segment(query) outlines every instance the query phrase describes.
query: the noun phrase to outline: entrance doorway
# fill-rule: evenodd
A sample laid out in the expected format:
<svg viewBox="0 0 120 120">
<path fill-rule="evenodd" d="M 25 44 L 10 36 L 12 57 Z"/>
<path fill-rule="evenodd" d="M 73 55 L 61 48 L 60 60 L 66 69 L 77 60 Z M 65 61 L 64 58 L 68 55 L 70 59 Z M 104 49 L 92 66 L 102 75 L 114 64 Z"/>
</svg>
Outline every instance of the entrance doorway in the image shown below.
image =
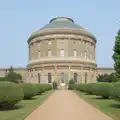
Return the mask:
<svg viewBox="0 0 120 120">
<path fill-rule="evenodd" d="M 61 72 L 60 75 L 60 87 L 65 87 L 65 77 L 64 72 Z"/>
</svg>

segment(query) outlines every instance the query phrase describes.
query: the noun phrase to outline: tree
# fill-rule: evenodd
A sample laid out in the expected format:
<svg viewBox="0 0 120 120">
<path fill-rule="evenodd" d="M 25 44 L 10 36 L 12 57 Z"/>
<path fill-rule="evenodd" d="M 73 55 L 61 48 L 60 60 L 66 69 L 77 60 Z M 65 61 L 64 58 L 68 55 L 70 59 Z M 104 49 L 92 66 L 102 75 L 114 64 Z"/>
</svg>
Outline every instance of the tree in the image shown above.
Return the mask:
<svg viewBox="0 0 120 120">
<path fill-rule="evenodd" d="M 120 30 L 119 30 L 116 37 L 115 41 L 115 45 L 113 50 L 114 50 L 113 58 L 115 63 L 114 62 L 114 67 L 116 71 L 117 76 L 120 77 Z"/>
<path fill-rule="evenodd" d="M 120 79 L 116 74 L 117 73 L 113 73 L 109 74 L 100 75 L 97 77 L 97 81 L 100 82 L 111 82 L 109 83 L 114 82 L 118 82 Z"/>
<path fill-rule="evenodd" d="M 22 82 L 22 76 L 19 74 L 15 73 L 13 67 L 11 65 L 11 69 L 10 67 L 9 72 L 5 77 L 6 80 L 11 82 L 20 83 Z"/>
</svg>

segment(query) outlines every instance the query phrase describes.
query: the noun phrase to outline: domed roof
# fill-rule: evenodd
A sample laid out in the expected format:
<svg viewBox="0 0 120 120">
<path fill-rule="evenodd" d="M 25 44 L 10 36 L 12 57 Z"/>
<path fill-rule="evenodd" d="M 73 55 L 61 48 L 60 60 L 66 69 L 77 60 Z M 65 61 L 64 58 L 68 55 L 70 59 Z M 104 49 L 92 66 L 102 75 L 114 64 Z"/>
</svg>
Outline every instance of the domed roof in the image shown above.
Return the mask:
<svg viewBox="0 0 120 120">
<path fill-rule="evenodd" d="M 41 35 L 41 32 L 43 32 L 47 30 L 49 31 L 50 30 L 57 29 L 55 30 L 60 29 L 69 29 L 73 30 L 71 29 L 77 30 L 81 30 L 81 31 L 86 33 L 91 36 L 94 37 L 94 36 L 85 29 L 79 25 L 75 24 L 73 20 L 70 18 L 62 17 L 58 17 L 56 18 L 52 18 L 54 19 L 50 20 L 50 23 L 46 25 L 37 31 L 32 34 L 28 40 L 28 42 L 32 39 L 36 37 Z"/>
<path fill-rule="evenodd" d="M 84 29 L 82 27 L 74 23 L 74 22 L 71 18 L 59 17 L 57 18 L 53 18 L 50 22 L 50 23 L 46 25 L 42 28 L 41 29 L 41 30 L 46 29 L 59 28 L 71 28 L 80 29 Z"/>
</svg>

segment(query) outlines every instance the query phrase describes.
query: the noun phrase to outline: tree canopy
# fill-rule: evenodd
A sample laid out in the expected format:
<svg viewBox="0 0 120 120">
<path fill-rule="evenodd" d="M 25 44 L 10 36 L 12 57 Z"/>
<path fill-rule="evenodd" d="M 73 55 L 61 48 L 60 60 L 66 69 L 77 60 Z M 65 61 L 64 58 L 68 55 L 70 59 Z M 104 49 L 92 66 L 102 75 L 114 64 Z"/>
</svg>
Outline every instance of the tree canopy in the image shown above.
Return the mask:
<svg viewBox="0 0 120 120">
<path fill-rule="evenodd" d="M 114 50 L 113 58 L 115 63 L 114 62 L 114 67 L 116 71 L 116 73 L 120 78 L 120 30 L 119 30 L 116 37 L 115 41 L 115 45 L 113 50 Z"/>
</svg>

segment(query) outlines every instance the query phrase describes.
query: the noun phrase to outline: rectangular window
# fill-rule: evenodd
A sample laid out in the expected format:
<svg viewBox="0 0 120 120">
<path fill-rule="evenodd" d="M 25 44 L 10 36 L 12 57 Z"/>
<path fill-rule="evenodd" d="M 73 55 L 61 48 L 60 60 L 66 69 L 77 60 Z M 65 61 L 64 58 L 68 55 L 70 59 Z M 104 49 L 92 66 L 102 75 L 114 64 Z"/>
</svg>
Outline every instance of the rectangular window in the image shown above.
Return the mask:
<svg viewBox="0 0 120 120">
<path fill-rule="evenodd" d="M 73 56 L 76 57 L 77 55 L 77 50 L 74 50 L 73 52 Z"/>
<path fill-rule="evenodd" d="M 60 52 L 60 56 L 63 57 L 64 57 L 64 49 L 61 49 Z"/>
<path fill-rule="evenodd" d="M 51 50 L 48 50 L 48 57 L 51 57 Z"/>
</svg>

